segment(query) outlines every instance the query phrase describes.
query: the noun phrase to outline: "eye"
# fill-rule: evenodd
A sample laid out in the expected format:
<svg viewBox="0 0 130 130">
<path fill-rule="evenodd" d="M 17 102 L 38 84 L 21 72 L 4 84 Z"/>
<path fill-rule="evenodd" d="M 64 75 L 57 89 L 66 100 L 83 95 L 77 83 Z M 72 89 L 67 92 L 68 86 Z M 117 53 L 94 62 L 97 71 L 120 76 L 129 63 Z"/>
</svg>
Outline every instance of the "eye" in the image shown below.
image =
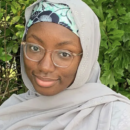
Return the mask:
<svg viewBox="0 0 130 130">
<path fill-rule="evenodd" d="M 65 58 L 70 58 L 72 55 L 68 52 L 66 52 L 60 51 L 59 54 L 60 57 Z"/>
<path fill-rule="evenodd" d="M 31 50 L 35 52 L 39 52 L 40 50 L 40 48 L 39 47 L 35 45 L 31 45 L 30 48 Z"/>
</svg>

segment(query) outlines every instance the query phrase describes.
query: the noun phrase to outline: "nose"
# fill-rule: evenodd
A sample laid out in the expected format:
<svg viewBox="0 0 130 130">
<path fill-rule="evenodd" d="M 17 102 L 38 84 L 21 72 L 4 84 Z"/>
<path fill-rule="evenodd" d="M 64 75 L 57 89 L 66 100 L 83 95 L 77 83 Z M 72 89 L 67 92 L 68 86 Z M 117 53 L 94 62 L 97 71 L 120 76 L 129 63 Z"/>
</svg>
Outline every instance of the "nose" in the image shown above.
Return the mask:
<svg viewBox="0 0 130 130">
<path fill-rule="evenodd" d="M 55 65 L 53 63 L 51 56 L 52 54 L 48 52 L 47 53 L 46 52 L 44 56 L 38 63 L 38 67 L 39 71 L 40 71 L 46 74 L 48 73 L 52 73 L 55 69 Z"/>
</svg>

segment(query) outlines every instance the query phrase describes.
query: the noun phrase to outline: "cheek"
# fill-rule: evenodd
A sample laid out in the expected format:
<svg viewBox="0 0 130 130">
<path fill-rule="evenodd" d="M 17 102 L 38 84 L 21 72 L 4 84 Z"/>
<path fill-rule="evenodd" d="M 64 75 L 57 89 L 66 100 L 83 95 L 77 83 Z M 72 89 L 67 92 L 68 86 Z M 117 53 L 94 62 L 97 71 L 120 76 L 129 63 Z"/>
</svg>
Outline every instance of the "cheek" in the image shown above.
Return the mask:
<svg viewBox="0 0 130 130">
<path fill-rule="evenodd" d="M 61 70 L 62 80 L 60 80 L 66 84 L 68 84 L 69 87 L 70 83 L 71 85 L 74 80 L 77 72 L 77 71 L 80 61 L 80 59 L 75 60 L 77 61 L 72 62 L 70 66 L 68 68 L 62 69 Z"/>
<path fill-rule="evenodd" d="M 31 74 L 32 72 L 35 68 L 36 67 L 35 62 L 33 62 L 29 60 L 24 57 L 24 64 L 26 73 L 29 79 L 31 80 Z"/>
<path fill-rule="evenodd" d="M 69 79 L 75 77 L 76 73 L 76 69 L 74 68 L 69 67 L 71 68 L 66 68 L 61 71 L 62 76 L 65 78 Z"/>
</svg>

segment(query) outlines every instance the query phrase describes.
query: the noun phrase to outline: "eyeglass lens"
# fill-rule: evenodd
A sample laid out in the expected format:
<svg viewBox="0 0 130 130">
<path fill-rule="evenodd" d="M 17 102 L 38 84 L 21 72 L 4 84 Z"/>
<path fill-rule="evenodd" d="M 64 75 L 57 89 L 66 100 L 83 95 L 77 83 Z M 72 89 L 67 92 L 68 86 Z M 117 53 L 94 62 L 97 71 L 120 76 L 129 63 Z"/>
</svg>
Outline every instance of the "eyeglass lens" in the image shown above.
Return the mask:
<svg viewBox="0 0 130 130">
<path fill-rule="evenodd" d="M 73 55 L 71 54 L 72 53 L 66 50 L 54 50 L 52 53 L 52 57 L 53 63 L 57 66 L 62 67 L 66 67 L 70 65 L 73 59 Z M 41 60 L 44 56 L 46 52 L 46 50 L 38 45 L 29 43 L 28 42 L 25 46 L 25 54 L 27 58 L 33 61 L 36 61 L 37 62 Z"/>
</svg>

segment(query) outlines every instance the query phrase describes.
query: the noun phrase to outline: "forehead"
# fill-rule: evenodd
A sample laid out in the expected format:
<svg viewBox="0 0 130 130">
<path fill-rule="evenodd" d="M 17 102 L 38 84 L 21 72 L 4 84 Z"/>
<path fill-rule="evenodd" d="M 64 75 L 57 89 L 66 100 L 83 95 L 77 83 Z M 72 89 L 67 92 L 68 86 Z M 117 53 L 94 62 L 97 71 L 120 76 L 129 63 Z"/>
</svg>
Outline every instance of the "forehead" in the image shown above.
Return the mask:
<svg viewBox="0 0 130 130">
<path fill-rule="evenodd" d="M 58 35 L 66 37 L 64 36 L 67 36 L 73 38 L 80 38 L 71 31 L 67 28 L 61 25 L 55 23 L 47 22 L 40 22 L 38 23 L 37 23 L 31 26 L 28 31 L 27 34 L 29 34 L 33 32 L 41 33 L 42 31 L 42 33 L 48 35 L 46 34 L 50 35 L 49 34 L 52 36 Z"/>
<path fill-rule="evenodd" d="M 34 42 L 32 41 L 36 42 L 39 42 L 41 44 L 45 44 L 50 45 L 48 44 L 52 43 L 56 45 L 60 43 L 65 43 L 69 45 L 73 44 L 76 47 L 80 49 L 81 47 L 80 42 L 80 38 L 75 34 L 67 28 L 63 26 L 53 23 L 45 22 L 40 22 L 35 24 L 30 27 L 27 33 L 26 40 L 27 41 Z M 65 44 L 61 44 L 59 45 L 63 45 Z"/>
</svg>

